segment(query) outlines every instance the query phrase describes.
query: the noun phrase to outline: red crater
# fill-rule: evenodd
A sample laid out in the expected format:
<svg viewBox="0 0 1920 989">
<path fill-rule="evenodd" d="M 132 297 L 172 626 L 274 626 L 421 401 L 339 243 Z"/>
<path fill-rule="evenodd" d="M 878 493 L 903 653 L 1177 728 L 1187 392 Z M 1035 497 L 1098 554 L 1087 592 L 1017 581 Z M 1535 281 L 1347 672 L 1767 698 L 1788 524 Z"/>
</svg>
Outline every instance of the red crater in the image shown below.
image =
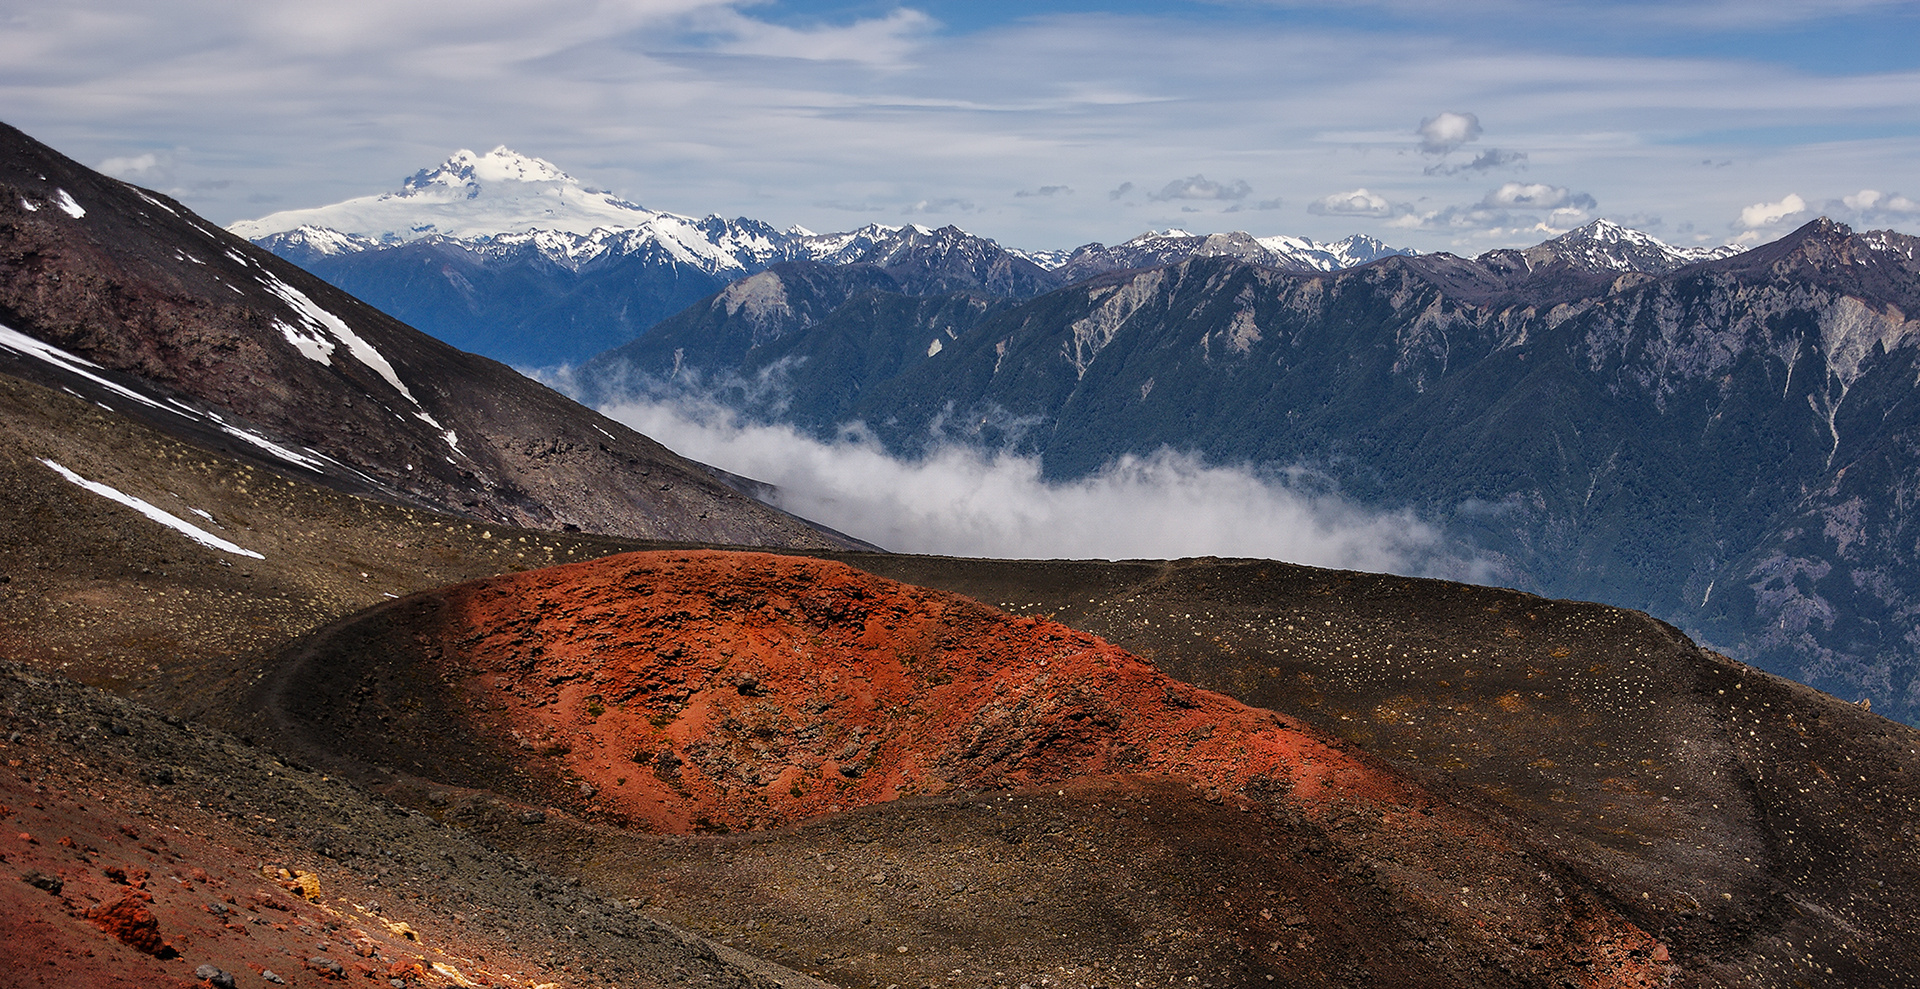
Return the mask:
<svg viewBox="0 0 1920 989">
<path fill-rule="evenodd" d="M 1262 804 L 1285 798 L 1309 811 L 1338 801 L 1390 804 L 1398 815 L 1419 815 L 1430 799 L 1287 718 L 1175 681 L 1114 645 L 1050 621 L 1015 617 L 962 597 L 877 578 L 836 562 L 750 553 L 654 551 L 525 573 L 448 589 L 435 651 L 442 673 L 464 683 L 468 710 L 552 765 L 586 804 L 644 827 L 670 832 L 768 827 L 909 795 L 1046 784 L 1089 775 L 1160 772 Z"/>
<path fill-rule="evenodd" d="M 324 745 L 406 771 L 428 787 L 454 785 L 553 803 L 643 831 L 681 833 L 782 829 L 817 818 L 826 835 L 852 819 L 914 827 L 888 809 L 948 807 L 940 847 L 1005 843 L 1006 820 L 977 818 L 978 792 L 1014 788 L 1062 810 L 1046 826 L 1069 828 L 1067 808 L 1088 793 L 1115 808 L 1170 807 L 1165 785 L 1215 801 L 1182 824 L 1142 815 L 1136 850 L 1064 843 L 1093 861 L 1046 866 L 1063 882 L 1079 868 L 1140 870 L 1143 889 L 1215 889 L 1142 850 L 1177 846 L 1194 821 L 1247 840 L 1226 860 L 1334 918 L 1365 902 L 1370 934 L 1332 922 L 1315 936 L 1354 946 L 1369 942 L 1425 930 L 1490 963 L 1558 973 L 1566 984 L 1592 988 L 1662 984 L 1668 973 L 1659 941 L 1606 905 L 1564 887 L 1476 813 L 1442 802 L 1375 759 L 1285 717 L 1172 679 L 1117 646 L 1049 620 L 1017 617 L 961 596 L 895 582 L 824 560 L 718 550 L 633 553 L 449 587 L 395 602 L 328 631 L 303 654 L 281 699 Z M 1245 949 L 1265 958 L 1311 941 L 1302 928 L 1245 937 Z M 1070 930 L 1103 931 L 1110 914 L 1064 907 L 1053 918 Z M 1294 916 L 1269 910 L 1223 921 L 1223 932 Z M 1199 894 L 1174 910 L 1231 911 L 1226 898 Z M 519 818 L 536 835 L 547 818 L 527 807 Z M 1111 906 L 1130 918 L 1158 908 L 1147 903 Z M 1551 964 L 1517 956 L 1551 943 Z M 483 806 L 488 800 L 453 803 L 424 794 L 432 806 Z M 799 888 L 803 879 L 784 875 L 772 890 Z M 802 843 L 798 829 L 768 839 Z M 1499 906 L 1472 892 L 1500 890 Z M 814 886 L 811 896 L 854 896 Z"/>
</svg>

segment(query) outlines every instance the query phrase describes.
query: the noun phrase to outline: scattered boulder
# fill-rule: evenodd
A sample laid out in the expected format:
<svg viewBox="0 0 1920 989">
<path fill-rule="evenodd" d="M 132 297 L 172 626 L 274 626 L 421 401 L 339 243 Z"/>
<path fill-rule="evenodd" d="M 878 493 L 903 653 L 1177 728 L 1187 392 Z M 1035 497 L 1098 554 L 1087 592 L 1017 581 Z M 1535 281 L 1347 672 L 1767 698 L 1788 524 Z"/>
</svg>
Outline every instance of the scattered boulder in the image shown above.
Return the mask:
<svg viewBox="0 0 1920 989">
<path fill-rule="evenodd" d="M 64 887 L 64 881 L 54 876 L 48 876 L 36 870 L 22 874 L 21 879 L 28 884 L 51 894 L 58 895 Z"/>
<path fill-rule="evenodd" d="M 135 949 L 162 959 L 176 958 L 178 953 L 160 934 L 158 922 L 146 905 L 152 899 L 147 893 L 131 890 L 115 904 L 95 908 L 90 919 L 95 926 Z"/>
<path fill-rule="evenodd" d="M 307 958 L 305 962 L 305 968 L 325 978 L 338 980 L 346 978 L 346 969 L 339 961 L 327 956 L 321 955 Z"/>
</svg>

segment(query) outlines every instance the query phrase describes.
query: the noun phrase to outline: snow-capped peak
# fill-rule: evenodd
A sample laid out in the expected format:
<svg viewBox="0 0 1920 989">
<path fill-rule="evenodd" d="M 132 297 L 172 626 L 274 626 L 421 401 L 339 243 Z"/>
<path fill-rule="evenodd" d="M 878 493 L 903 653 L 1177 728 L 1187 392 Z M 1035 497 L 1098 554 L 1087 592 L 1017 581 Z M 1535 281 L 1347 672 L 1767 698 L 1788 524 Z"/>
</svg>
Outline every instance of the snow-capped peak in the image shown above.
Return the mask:
<svg viewBox="0 0 1920 989">
<path fill-rule="evenodd" d="M 548 182 L 578 184 L 572 177 L 551 163 L 539 158 L 522 155 L 502 145 L 483 155 L 464 149 L 457 151 L 437 168 L 424 169 L 407 179 L 404 185 L 407 190 L 423 190 L 433 186 L 444 186 L 465 189 L 487 183 L 516 182 Z"/>
<path fill-rule="evenodd" d="M 231 225 L 230 231 L 252 240 L 309 226 L 384 243 L 402 243 L 433 236 L 475 239 L 541 230 L 586 236 L 597 229 L 622 230 L 639 228 L 670 214 L 656 213 L 606 191 L 588 187 L 553 164 L 500 146 L 483 155 L 462 148 L 435 168 L 421 170 L 405 180 L 399 190 L 321 207 L 285 211 Z M 673 217 L 689 224 L 692 218 Z"/>
<path fill-rule="evenodd" d="M 1624 226 L 1604 218 L 1600 218 L 1520 253 L 1529 255 L 1550 254 L 1585 269 L 1665 273 L 1691 263 L 1728 256 L 1739 251 L 1731 247 L 1699 248 L 1681 248 L 1672 246 L 1647 233 Z"/>
</svg>

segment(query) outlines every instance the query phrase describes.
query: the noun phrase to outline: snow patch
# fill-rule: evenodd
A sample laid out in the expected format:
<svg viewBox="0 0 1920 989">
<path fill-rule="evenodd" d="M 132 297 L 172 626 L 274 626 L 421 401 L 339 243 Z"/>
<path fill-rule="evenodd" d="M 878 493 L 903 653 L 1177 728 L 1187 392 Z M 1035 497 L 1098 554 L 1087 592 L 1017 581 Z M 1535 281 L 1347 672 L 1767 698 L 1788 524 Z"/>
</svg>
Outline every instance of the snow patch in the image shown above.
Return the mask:
<svg viewBox="0 0 1920 989">
<path fill-rule="evenodd" d="M 0 346 L 23 356 L 35 358 L 54 365 L 68 372 L 88 379 L 117 394 L 156 409 L 166 408 L 150 397 L 118 384 L 86 369 L 99 368 L 96 364 L 0 324 Z"/>
<path fill-rule="evenodd" d="M 171 528 L 203 545 L 229 553 L 255 559 L 265 559 L 262 554 L 248 550 L 136 497 L 124 493 L 104 484 L 88 480 L 56 462 L 42 458 L 40 462 L 57 472 L 67 480 L 87 490 L 134 509 L 154 521 Z"/>
<path fill-rule="evenodd" d="M 346 346 L 351 354 L 364 365 L 376 372 L 416 408 L 420 404 L 398 377 L 392 365 L 369 343 L 355 333 L 346 322 L 314 302 L 303 293 L 270 274 L 263 274 L 259 280 L 265 288 L 288 304 L 304 325 L 303 333 L 282 322 L 275 321 L 291 343 L 300 348 L 303 354 L 318 362 L 330 364 L 333 343 L 325 338 L 325 333 Z M 431 419 L 422 411 L 421 416 L 431 423 Z"/>
<path fill-rule="evenodd" d="M 205 416 L 225 433 L 259 448 L 272 455 L 289 462 L 319 472 L 323 470 L 323 464 L 313 457 L 300 453 L 257 434 L 228 423 L 218 414 L 209 412 Z"/>
<path fill-rule="evenodd" d="M 159 200 L 136 187 L 129 185 L 128 188 L 132 190 L 135 194 L 149 203 L 177 217 L 178 213 L 174 209 L 163 201 Z"/>
<path fill-rule="evenodd" d="M 225 433 L 290 463 L 320 472 L 325 468 L 318 456 L 300 453 L 257 434 L 225 422 L 217 413 L 203 412 L 174 399 L 165 404 L 90 371 L 99 365 L 0 324 L 0 347 L 21 355 L 42 360 L 72 374 L 85 378 L 117 394 L 152 408 L 171 412 L 182 417 L 210 423 Z"/>
<path fill-rule="evenodd" d="M 22 208 L 30 212 L 37 212 L 39 207 L 35 204 L 23 198 L 19 201 Z"/>
<path fill-rule="evenodd" d="M 56 189 L 54 199 L 55 205 L 72 217 L 77 219 L 83 217 L 86 212 L 64 189 Z"/>
</svg>

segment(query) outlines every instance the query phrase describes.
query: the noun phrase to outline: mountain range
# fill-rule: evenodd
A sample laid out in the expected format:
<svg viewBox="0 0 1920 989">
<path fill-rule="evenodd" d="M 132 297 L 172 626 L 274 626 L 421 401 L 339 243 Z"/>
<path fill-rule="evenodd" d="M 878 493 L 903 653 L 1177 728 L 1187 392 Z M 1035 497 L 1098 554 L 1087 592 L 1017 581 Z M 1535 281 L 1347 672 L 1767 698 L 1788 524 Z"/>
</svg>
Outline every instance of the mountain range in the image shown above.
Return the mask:
<svg viewBox="0 0 1920 989">
<path fill-rule="evenodd" d="M 1029 298 L 1093 273 L 1222 253 L 1284 268 L 1327 271 L 1402 252 L 1358 235 L 1328 246 L 1302 238 L 1148 233 L 1113 248 L 1091 243 L 1069 252 L 1022 252 L 950 227 L 868 225 L 852 231 L 824 234 L 744 218 L 694 217 L 654 211 L 584 184 L 550 163 L 501 147 L 482 155 L 462 149 L 437 167 L 419 171 L 394 192 L 235 223 L 228 228 L 443 341 L 520 367 L 547 368 L 579 362 L 627 341 L 732 281 L 782 262 L 807 261 L 830 265 L 863 264 L 885 269 L 899 278 L 897 289 L 913 294 L 971 290 L 1003 298 Z"/>
<path fill-rule="evenodd" d="M 1701 647 L 1647 614 L 1497 588 L 1254 560 L 996 561 L 874 553 L 737 494 L 747 480 L 717 476 L 484 359 L 451 351 L 197 218 L 175 200 L 95 174 L 11 129 L 0 136 L 0 711 L 0 856 L 0 969 L 22 985 L 722 986 L 759 989 L 886 985 L 1537 987 L 1911 985 L 1920 966 L 1920 868 L 1912 853 L 1920 795 L 1920 737 L 1912 728 Z M 1005 308 L 1147 278 L 1280 273 L 1219 256 L 1109 274 Z M 1806 251 L 1840 287 L 1899 286 L 1895 270 L 1859 283 L 1853 235 L 1827 230 Z M 1746 259 L 1799 285 L 1793 253 Z"/>
</svg>

